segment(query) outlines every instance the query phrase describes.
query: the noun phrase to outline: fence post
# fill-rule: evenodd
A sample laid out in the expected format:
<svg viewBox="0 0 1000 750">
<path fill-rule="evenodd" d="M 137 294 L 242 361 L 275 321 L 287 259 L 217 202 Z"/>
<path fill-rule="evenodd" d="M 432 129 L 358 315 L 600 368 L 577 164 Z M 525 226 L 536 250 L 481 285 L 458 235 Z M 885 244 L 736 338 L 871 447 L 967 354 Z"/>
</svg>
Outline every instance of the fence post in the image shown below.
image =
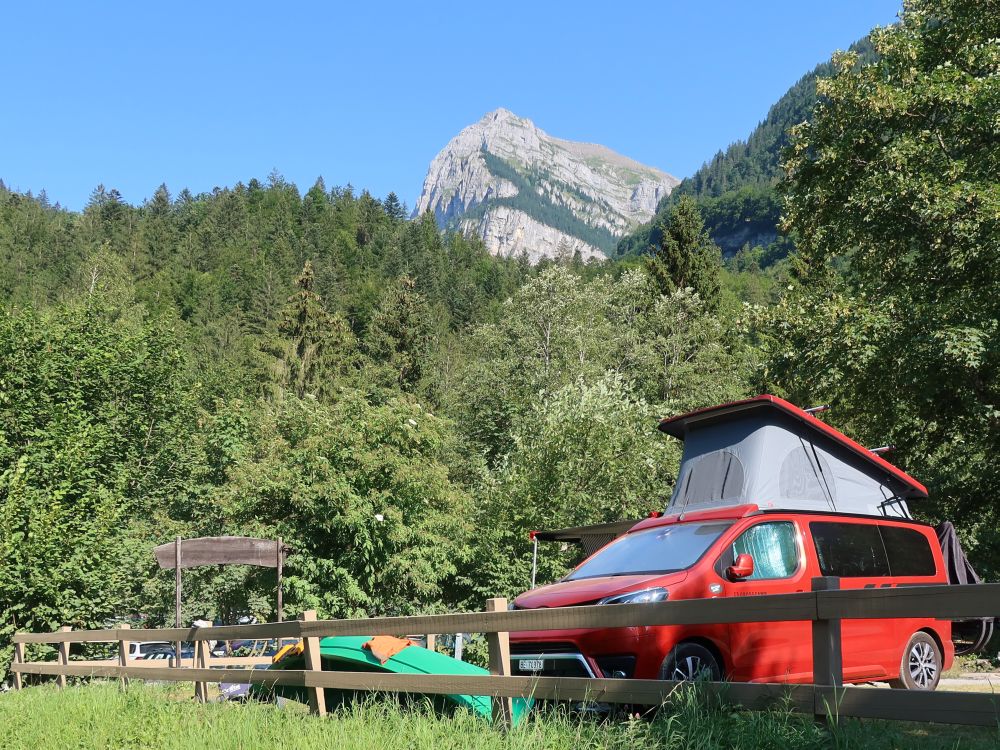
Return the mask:
<svg viewBox="0 0 1000 750">
<path fill-rule="evenodd" d="M 427 650 L 434 651 L 436 644 L 436 634 L 425 634 L 425 647 Z"/>
<path fill-rule="evenodd" d="M 840 688 L 843 683 L 841 619 L 822 619 L 818 618 L 812 622 L 813 681 L 817 688 L 827 687 Z M 818 577 L 812 579 L 812 592 L 819 592 L 840 590 L 840 580 L 836 577 Z M 835 712 L 836 707 L 825 704 L 825 691 L 817 690 L 814 699 L 814 712 L 817 720 L 824 720 L 830 716 L 831 707 Z M 817 596 L 817 616 L 819 613 L 819 596 Z M 831 717 L 836 722 L 836 713 Z"/>
<path fill-rule="evenodd" d="M 210 645 L 207 639 L 195 640 L 195 651 L 194 666 L 198 669 L 207 669 L 209 665 L 210 651 Z M 195 681 L 195 696 L 196 700 L 202 703 L 208 703 L 208 683 L 201 681 Z M 212 624 L 198 627 L 196 633 L 200 634 L 201 631 L 212 626 Z"/>
<path fill-rule="evenodd" d="M 23 643 L 14 643 L 14 655 L 13 662 L 16 664 L 21 664 L 25 663 L 25 648 Z M 16 690 L 20 690 L 23 686 L 23 678 L 21 673 L 17 671 L 13 671 L 13 688 Z"/>
<path fill-rule="evenodd" d="M 306 670 L 322 672 L 322 667 L 320 651 L 320 639 L 316 637 L 303 637 L 305 664 Z M 322 717 L 326 715 L 326 709 L 324 687 L 308 687 L 310 709 L 313 714 Z M 316 621 L 316 610 L 306 610 L 301 613 L 299 619 L 304 622 Z"/>
<path fill-rule="evenodd" d="M 119 640 L 119 666 L 126 669 L 128 665 L 128 657 L 130 642 L 121 637 Z M 120 685 L 123 690 L 128 686 L 128 677 L 123 674 L 120 679 Z M 126 623 L 119 626 L 119 630 L 127 630 L 132 629 L 130 625 Z"/>
<path fill-rule="evenodd" d="M 58 649 L 59 655 L 59 662 L 61 666 L 67 666 L 69 662 L 69 650 L 70 646 L 69 642 L 65 641 L 59 643 Z M 67 684 L 67 678 L 65 674 L 57 675 L 57 686 L 60 688 L 65 688 Z M 59 632 L 68 632 L 72 630 L 72 626 L 61 626 Z"/>
<path fill-rule="evenodd" d="M 491 674 L 501 676 L 509 676 L 511 672 L 509 637 L 507 632 L 487 633 L 490 670 Z M 502 722 L 509 726 L 512 722 L 512 700 L 508 698 L 495 698 L 493 702 L 493 722 Z M 490 598 L 486 605 L 486 612 L 499 612 L 507 610 L 507 598 Z"/>
</svg>

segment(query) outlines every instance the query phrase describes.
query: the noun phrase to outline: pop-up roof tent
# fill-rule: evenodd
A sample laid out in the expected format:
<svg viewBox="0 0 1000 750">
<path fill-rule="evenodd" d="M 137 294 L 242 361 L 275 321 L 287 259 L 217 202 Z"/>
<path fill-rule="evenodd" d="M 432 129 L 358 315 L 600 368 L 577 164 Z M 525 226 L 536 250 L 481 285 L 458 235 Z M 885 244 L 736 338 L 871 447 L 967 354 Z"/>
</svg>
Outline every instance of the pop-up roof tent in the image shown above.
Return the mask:
<svg viewBox="0 0 1000 750">
<path fill-rule="evenodd" d="M 658 429 L 684 441 L 684 451 L 675 490 L 666 508 L 667 515 L 753 503 L 762 509 L 810 510 L 910 518 L 907 500 L 927 498 L 927 489 L 912 477 L 807 412 L 776 396 L 764 395 L 751 399 L 704 409 L 661 420 Z M 532 582 L 534 588 L 538 541 L 560 541 L 580 544 L 586 557 L 627 531 L 639 520 L 627 520 L 590 526 L 530 532 L 535 543 Z"/>
<path fill-rule="evenodd" d="M 809 413 L 778 397 L 765 394 L 756 398 L 705 409 L 660 421 L 659 430 L 685 441 L 678 481 L 665 512 L 675 513 L 752 503 L 763 509 L 774 508 L 910 517 L 906 500 L 928 497 L 926 488 L 910 476 Z"/>
</svg>

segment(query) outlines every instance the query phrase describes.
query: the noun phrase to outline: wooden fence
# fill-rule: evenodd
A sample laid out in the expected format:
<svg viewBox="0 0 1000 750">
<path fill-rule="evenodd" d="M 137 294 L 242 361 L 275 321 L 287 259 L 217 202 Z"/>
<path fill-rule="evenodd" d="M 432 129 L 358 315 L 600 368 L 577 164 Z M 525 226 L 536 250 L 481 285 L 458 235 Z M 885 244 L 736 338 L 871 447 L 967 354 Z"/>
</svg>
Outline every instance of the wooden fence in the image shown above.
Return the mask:
<svg viewBox="0 0 1000 750">
<path fill-rule="evenodd" d="M 837 579 L 813 579 L 813 591 L 796 594 L 508 611 L 504 599 L 490 600 L 488 612 L 349 620 L 316 620 L 314 612 L 306 612 L 297 620 L 270 624 L 201 628 L 117 629 L 14 634 L 14 688 L 22 688 L 23 675 L 54 675 L 62 686 L 67 676 L 157 680 L 195 682 L 198 699 L 206 700 L 205 683 L 229 682 L 305 686 L 313 713 L 325 714 L 323 688 L 429 694 L 467 694 L 493 696 L 495 718 L 510 718 L 510 697 L 531 697 L 541 699 L 658 705 L 676 689 L 677 682 L 643 679 L 511 676 L 508 633 L 520 631 L 751 622 L 812 621 L 814 684 L 705 683 L 700 688 L 748 709 L 762 709 L 780 699 L 800 712 L 821 716 L 875 718 L 987 726 L 1000 726 L 1000 696 L 981 693 L 923 692 L 842 686 L 840 621 L 844 619 L 905 618 L 959 619 L 1000 615 L 1000 584 L 940 585 L 839 591 Z M 488 634 L 491 675 L 422 675 L 321 671 L 318 639 L 338 635 L 395 635 L 476 632 Z M 233 668 L 238 665 L 260 664 L 261 658 L 211 658 L 207 640 L 303 638 L 307 669 L 275 671 Z M 193 666 L 165 666 L 128 660 L 128 643 L 136 641 L 193 641 L 197 647 Z M 118 642 L 118 663 L 69 661 L 69 643 Z M 25 644 L 58 644 L 58 662 L 30 662 L 25 660 Z"/>
</svg>

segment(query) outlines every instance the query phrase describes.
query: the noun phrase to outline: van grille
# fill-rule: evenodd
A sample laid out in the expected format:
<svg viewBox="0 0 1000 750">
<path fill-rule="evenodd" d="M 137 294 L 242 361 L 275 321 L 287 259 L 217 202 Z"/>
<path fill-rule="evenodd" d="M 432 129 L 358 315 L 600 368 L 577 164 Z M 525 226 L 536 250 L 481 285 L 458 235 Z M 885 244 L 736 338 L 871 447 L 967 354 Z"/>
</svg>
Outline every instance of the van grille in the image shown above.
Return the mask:
<svg viewBox="0 0 1000 750">
<path fill-rule="evenodd" d="M 571 643 L 559 642 L 510 642 L 510 650 L 512 654 L 526 653 L 535 654 L 554 654 L 573 653 L 579 651 L 578 647 Z"/>
</svg>

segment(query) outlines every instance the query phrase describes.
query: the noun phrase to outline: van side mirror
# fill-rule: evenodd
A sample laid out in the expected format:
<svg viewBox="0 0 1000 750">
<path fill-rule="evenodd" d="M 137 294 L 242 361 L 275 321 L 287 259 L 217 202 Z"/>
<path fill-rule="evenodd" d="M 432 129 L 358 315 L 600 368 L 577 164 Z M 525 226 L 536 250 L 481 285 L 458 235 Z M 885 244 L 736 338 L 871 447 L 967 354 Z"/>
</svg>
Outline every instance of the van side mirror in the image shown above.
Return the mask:
<svg viewBox="0 0 1000 750">
<path fill-rule="evenodd" d="M 753 575 L 754 571 L 754 561 L 752 555 L 746 553 L 742 553 L 737 556 L 735 563 L 726 569 L 726 575 L 732 581 L 742 580 Z"/>
</svg>

